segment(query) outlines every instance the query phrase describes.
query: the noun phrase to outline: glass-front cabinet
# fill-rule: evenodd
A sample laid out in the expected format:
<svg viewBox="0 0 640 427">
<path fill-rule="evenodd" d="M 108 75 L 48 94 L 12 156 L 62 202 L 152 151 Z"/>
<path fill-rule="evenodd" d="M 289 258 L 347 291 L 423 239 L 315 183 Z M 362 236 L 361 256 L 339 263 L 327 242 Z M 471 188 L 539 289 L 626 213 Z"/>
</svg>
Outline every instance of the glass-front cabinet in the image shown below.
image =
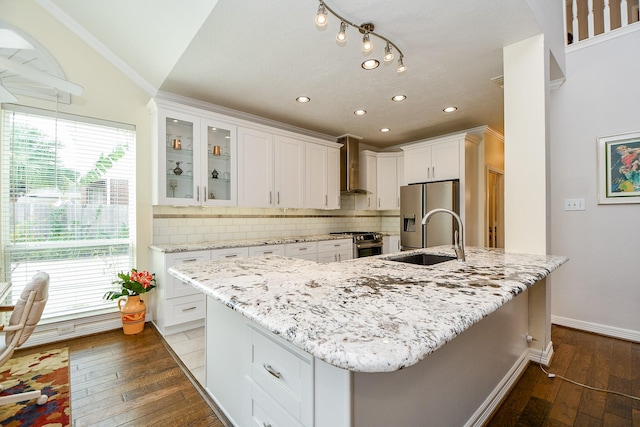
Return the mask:
<svg viewBox="0 0 640 427">
<path fill-rule="evenodd" d="M 163 108 L 159 105 L 156 111 L 159 143 L 156 161 L 158 165 L 157 181 L 154 186 L 153 203 L 158 205 L 225 206 L 235 205 L 237 198 L 236 169 L 237 159 L 236 126 L 211 118 Z"/>
</svg>

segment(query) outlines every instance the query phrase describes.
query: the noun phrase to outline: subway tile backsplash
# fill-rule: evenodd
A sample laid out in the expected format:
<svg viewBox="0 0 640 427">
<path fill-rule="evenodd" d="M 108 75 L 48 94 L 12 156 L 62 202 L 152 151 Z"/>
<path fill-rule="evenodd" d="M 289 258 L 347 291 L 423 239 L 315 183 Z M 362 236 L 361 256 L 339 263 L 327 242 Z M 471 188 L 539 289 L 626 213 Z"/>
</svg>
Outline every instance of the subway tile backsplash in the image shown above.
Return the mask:
<svg viewBox="0 0 640 427">
<path fill-rule="evenodd" d="M 299 236 L 323 234 L 339 231 L 377 231 L 399 234 L 399 211 L 364 211 L 351 209 L 354 205 L 350 196 L 343 196 L 341 201 L 342 209 L 329 211 L 309 209 L 267 209 L 222 207 L 218 208 L 181 207 L 159 206 L 153 208 L 153 244 L 167 244 L 244 239 Z"/>
</svg>

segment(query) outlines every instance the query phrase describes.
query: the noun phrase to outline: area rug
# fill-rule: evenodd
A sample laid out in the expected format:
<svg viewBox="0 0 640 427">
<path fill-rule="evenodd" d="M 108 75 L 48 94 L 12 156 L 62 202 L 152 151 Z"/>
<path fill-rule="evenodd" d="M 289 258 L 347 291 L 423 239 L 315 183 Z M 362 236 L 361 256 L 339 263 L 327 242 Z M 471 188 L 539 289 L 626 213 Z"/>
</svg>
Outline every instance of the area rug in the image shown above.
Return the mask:
<svg viewBox="0 0 640 427">
<path fill-rule="evenodd" d="M 37 405 L 35 399 L 6 405 L 0 406 L 0 426 L 7 427 L 65 427 L 70 425 L 71 412 L 70 407 L 69 363 L 68 348 L 61 348 L 13 358 L 0 368 L 0 382 L 4 385 L 5 389 L 0 395 L 14 394 L 19 392 L 30 391 L 39 389 L 49 397 L 45 405 Z"/>
</svg>

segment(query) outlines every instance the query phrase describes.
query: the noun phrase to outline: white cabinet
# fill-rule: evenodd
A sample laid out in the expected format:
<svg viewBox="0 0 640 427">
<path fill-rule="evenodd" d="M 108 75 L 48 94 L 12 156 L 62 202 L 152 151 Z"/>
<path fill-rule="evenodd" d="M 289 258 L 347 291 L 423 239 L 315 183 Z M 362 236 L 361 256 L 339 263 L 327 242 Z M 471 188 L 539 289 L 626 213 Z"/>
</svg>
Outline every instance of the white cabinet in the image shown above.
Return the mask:
<svg viewBox="0 0 640 427">
<path fill-rule="evenodd" d="M 236 204 L 236 167 L 237 163 L 236 142 L 236 126 L 221 120 L 215 114 L 162 101 L 152 101 L 148 104 L 153 114 L 153 132 L 156 143 L 152 153 L 152 160 L 155 178 L 152 182 L 152 201 L 154 205 L 229 206 Z"/>
<path fill-rule="evenodd" d="M 325 263 L 334 262 L 352 259 L 353 257 L 353 239 L 340 239 L 338 240 L 318 241 L 318 248 L 317 261 L 320 263 Z"/>
<path fill-rule="evenodd" d="M 356 209 L 363 210 L 377 210 L 377 157 L 375 152 L 366 150 L 360 152 L 359 162 L 360 172 L 359 174 L 360 186 L 368 192 L 364 195 L 356 195 L 355 201 Z"/>
<path fill-rule="evenodd" d="M 390 236 L 383 236 L 383 254 L 387 254 L 391 253 L 400 252 L 401 249 L 400 244 L 400 235 L 392 235 Z"/>
<path fill-rule="evenodd" d="M 151 251 L 151 270 L 155 272 L 156 283 L 157 287 L 152 296 L 153 300 L 151 307 L 154 323 L 162 335 L 166 335 L 198 327 L 204 325 L 205 309 L 205 297 L 200 291 L 193 287 L 185 284 L 167 273 L 167 269 L 173 266 L 188 262 L 210 261 L 210 251 L 200 251 L 173 253 L 164 253 L 157 251 Z"/>
<path fill-rule="evenodd" d="M 402 153 L 378 153 L 377 156 L 377 210 L 394 210 L 400 208 L 399 189 L 403 181 L 398 179 L 402 170 L 403 158 Z"/>
<path fill-rule="evenodd" d="M 305 150 L 305 208 L 322 209 L 340 209 L 339 174 L 339 161 L 340 153 L 338 148 L 330 147 L 319 144 L 307 143 Z"/>
<path fill-rule="evenodd" d="M 238 206 L 265 207 L 302 208 L 304 201 L 303 195 L 304 159 L 304 141 L 260 130 L 240 127 L 238 131 Z"/>
<path fill-rule="evenodd" d="M 296 258 L 309 260 L 313 261 L 317 261 L 317 242 L 300 242 L 298 243 L 290 243 L 285 245 L 285 256 Z"/>
<path fill-rule="evenodd" d="M 423 142 L 401 147 L 404 151 L 404 159 L 405 181 L 409 184 L 414 183 L 455 179 L 460 178 L 460 142 L 457 138 L 452 140 L 437 142 Z"/>
</svg>

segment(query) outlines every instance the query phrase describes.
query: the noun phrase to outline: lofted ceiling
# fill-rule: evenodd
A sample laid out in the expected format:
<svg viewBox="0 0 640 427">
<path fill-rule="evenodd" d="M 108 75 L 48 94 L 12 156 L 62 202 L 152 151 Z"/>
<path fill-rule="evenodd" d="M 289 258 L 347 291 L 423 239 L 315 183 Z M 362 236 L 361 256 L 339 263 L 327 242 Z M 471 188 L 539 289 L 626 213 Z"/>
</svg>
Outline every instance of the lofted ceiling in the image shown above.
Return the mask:
<svg viewBox="0 0 640 427">
<path fill-rule="evenodd" d="M 472 0 L 326 0 L 327 5 L 348 20 L 357 24 L 372 22 L 377 32 L 394 42 L 404 52 L 405 73 L 396 73 L 396 65 L 382 62 L 384 43 L 373 36 L 374 51 L 366 56 L 360 49 L 362 35 L 353 27 L 347 28 L 347 42 L 341 46 L 334 40 L 341 22 L 330 14 L 328 26 L 319 29 L 314 22 L 319 0 L 192 0 L 185 2 L 170 0 L 37 0 L 41 4 L 152 94 L 158 91 L 173 93 L 278 121 L 334 137 L 348 133 L 363 138 L 363 143 L 381 148 L 484 125 L 503 133 L 503 95 L 501 87 L 491 80 L 502 75 L 502 48 L 541 32 L 525 0 L 494 0 L 487 2 Z M 382 63 L 377 70 L 363 70 L 360 65 L 368 57 L 375 57 Z M 301 95 L 310 96 L 311 102 L 302 105 L 294 100 Z M 397 93 L 408 96 L 404 102 L 392 102 L 391 97 Z M 451 104 L 459 109 L 447 115 L 441 110 Z M 369 112 L 363 116 L 353 115 L 358 108 Z M 382 127 L 390 128 L 390 133 L 379 132 Z"/>
</svg>

